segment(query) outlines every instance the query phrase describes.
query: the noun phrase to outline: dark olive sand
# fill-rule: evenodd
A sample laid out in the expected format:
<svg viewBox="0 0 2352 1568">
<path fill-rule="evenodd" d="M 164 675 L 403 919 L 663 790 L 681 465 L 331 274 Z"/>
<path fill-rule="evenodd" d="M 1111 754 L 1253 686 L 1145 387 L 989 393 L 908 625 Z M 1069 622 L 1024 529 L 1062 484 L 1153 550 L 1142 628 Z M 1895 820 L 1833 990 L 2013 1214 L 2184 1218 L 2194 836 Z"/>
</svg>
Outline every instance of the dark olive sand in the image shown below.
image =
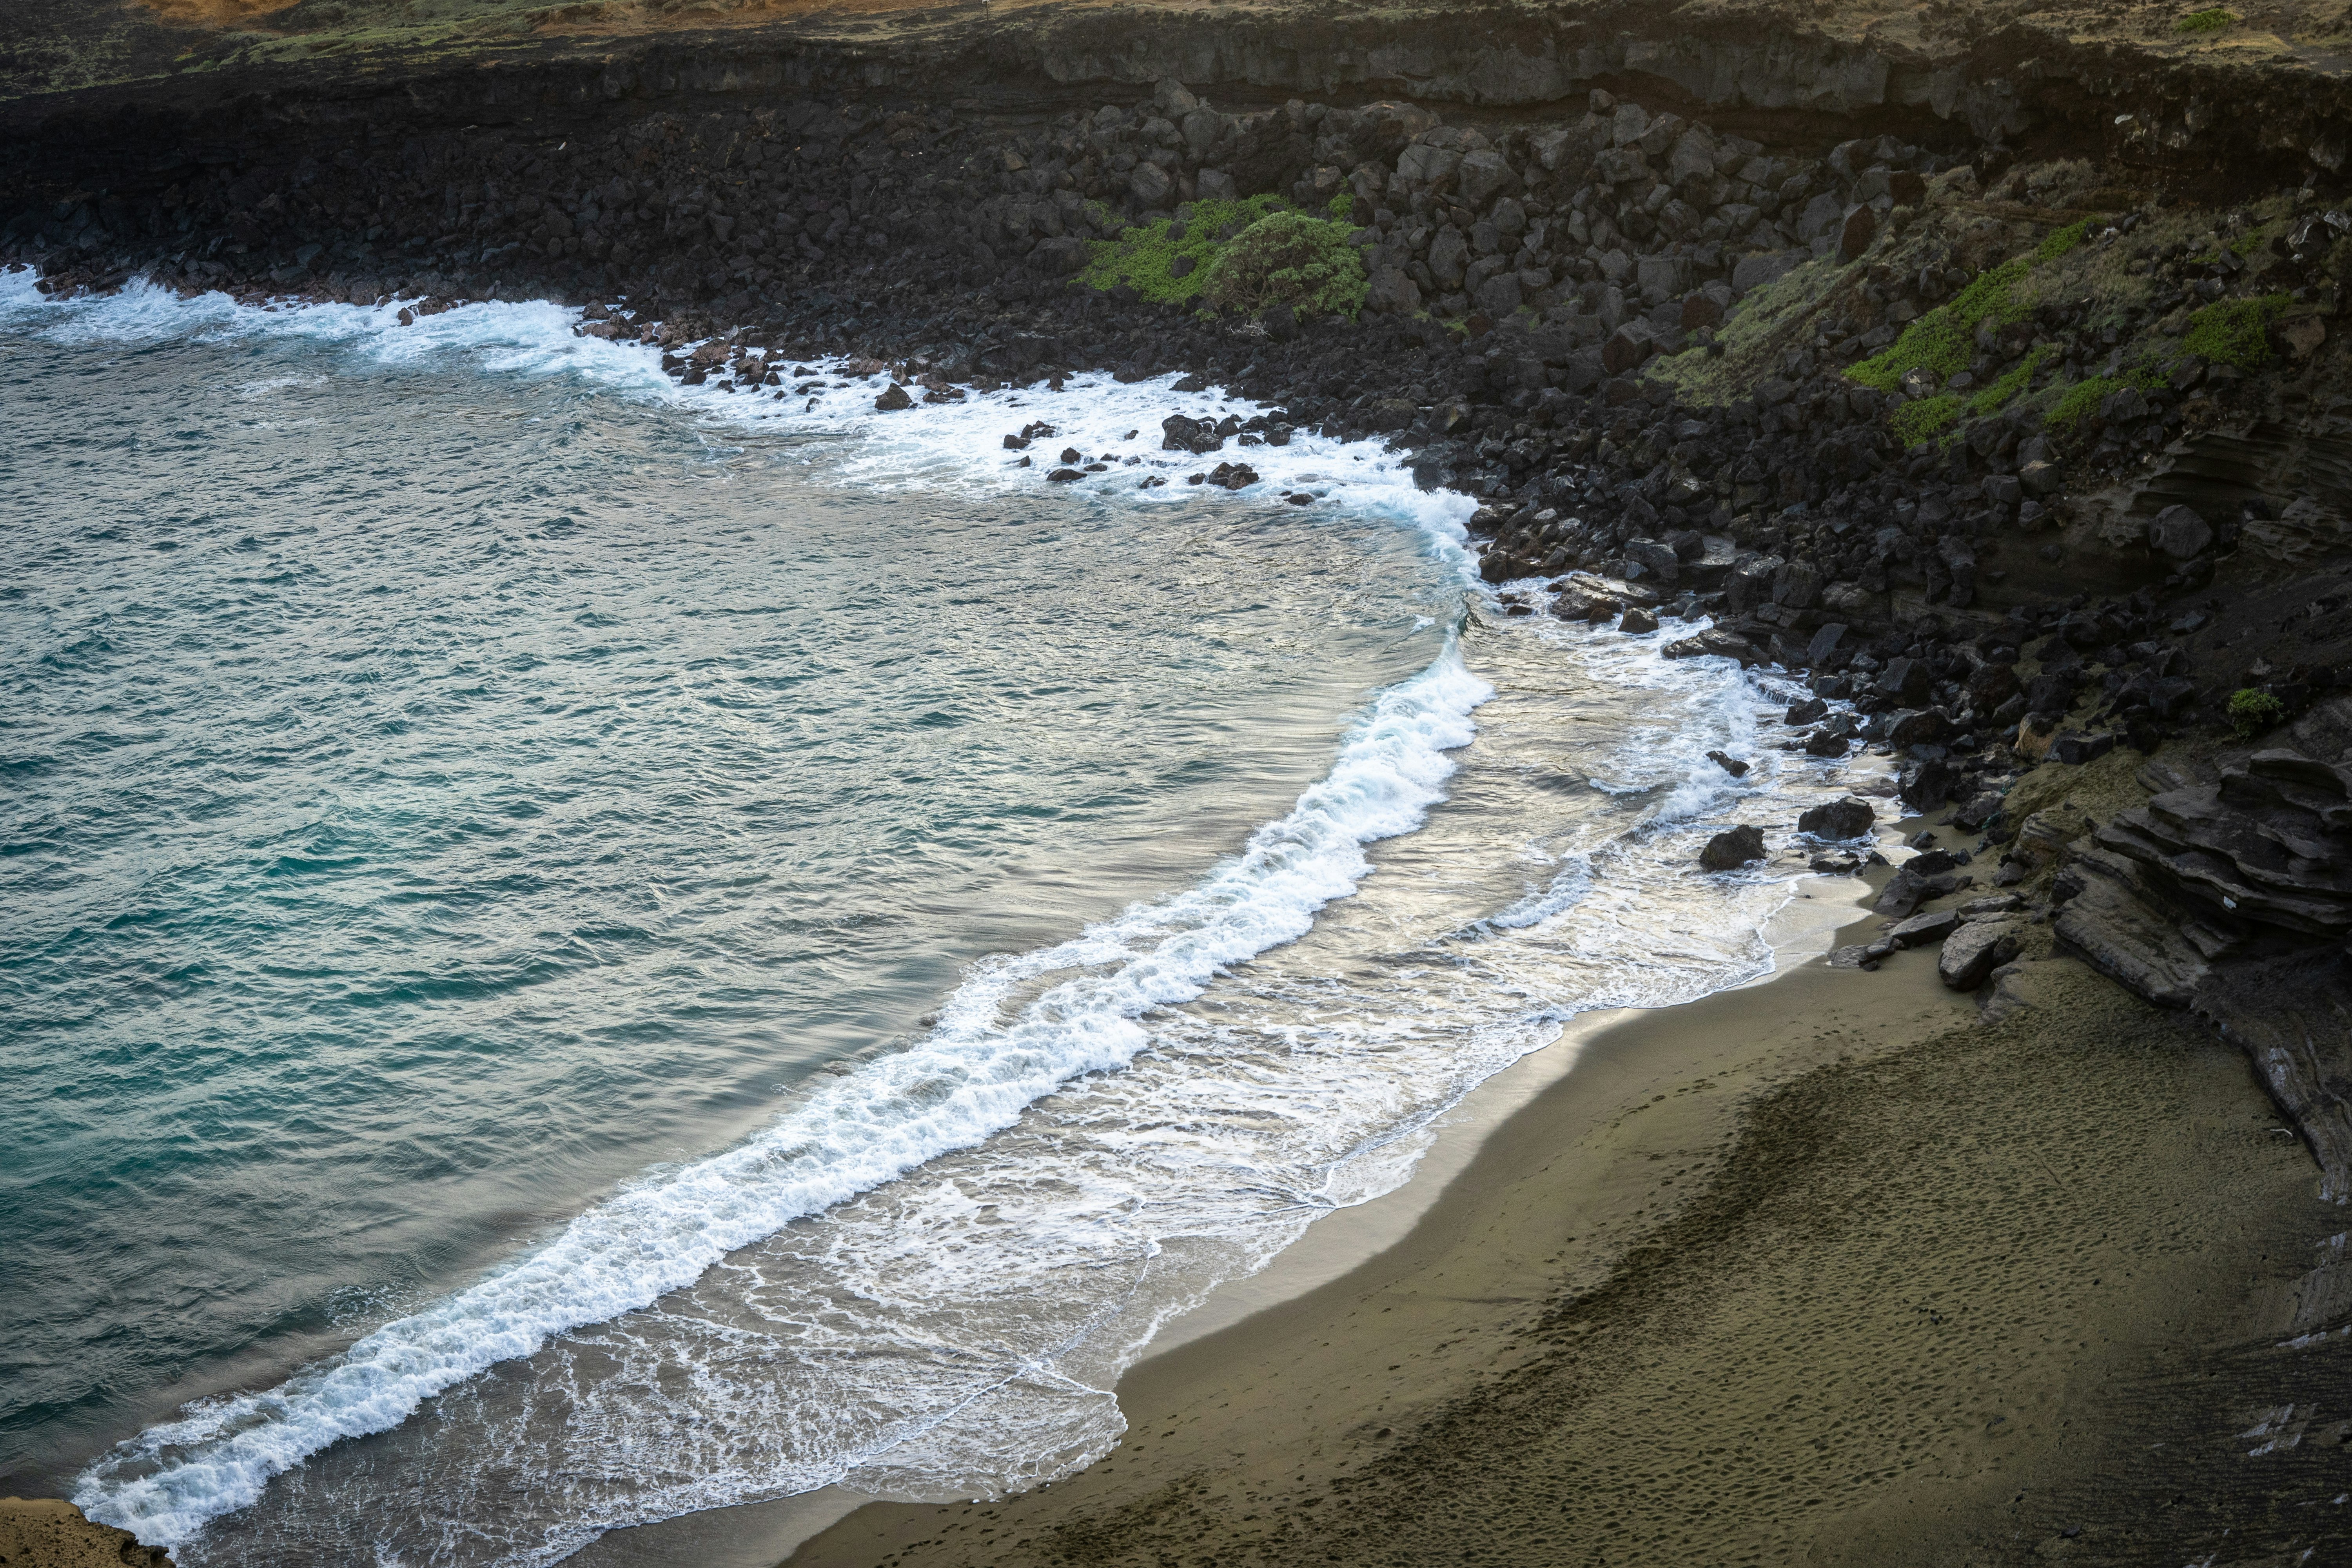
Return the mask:
<svg viewBox="0 0 2352 1568">
<path fill-rule="evenodd" d="M 2179 1563 L 2179 1543 L 2244 1544 L 2247 1510 L 2299 1542 L 2339 1538 L 2352 1508 L 2326 1506 L 2347 1450 L 2331 1447 L 2297 1498 L 2234 1480 L 2272 1363 L 2314 1242 L 2344 1224 L 2240 1055 L 2064 958 L 2030 963 L 2021 986 L 2033 1005 L 1995 1024 L 1936 982 L 1932 951 L 1902 954 L 1875 974 L 1808 963 L 1764 984 L 1633 1017 L 1598 1035 L 1574 1068 L 1498 1129 L 1404 1239 L 1331 1283 L 1137 1365 L 1118 1386 L 1129 1439 L 1105 1461 L 1048 1488 L 992 1504 L 869 1504 L 803 1544 L 793 1568 L 908 1563 L 1956 1563 L 2040 1558 Z"/>
</svg>

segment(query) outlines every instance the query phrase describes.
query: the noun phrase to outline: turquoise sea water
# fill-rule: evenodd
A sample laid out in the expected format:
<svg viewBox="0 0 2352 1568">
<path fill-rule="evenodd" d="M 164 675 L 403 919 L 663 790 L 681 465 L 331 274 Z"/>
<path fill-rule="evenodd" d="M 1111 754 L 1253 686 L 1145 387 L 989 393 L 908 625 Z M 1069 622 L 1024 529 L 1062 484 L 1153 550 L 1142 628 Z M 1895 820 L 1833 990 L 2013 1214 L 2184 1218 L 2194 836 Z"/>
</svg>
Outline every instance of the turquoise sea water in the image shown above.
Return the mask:
<svg viewBox="0 0 2352 1568">
<path fill-rule="evenodd" d="M 0 493 L 10 511 L 0 593 L 0 1053 L 15 1092 L 0 1102 L 0 1487 L 64 1490 L 193 1562 L 551 1562 L 612 1525 L 844 1481 L 879 1492 L 947 1496 L 1047 1477 L 1118 1440 L 1108 1384 L 1162 1321 L 1275 1252 L 1316 1214 L 1400 1180 L 1432 1115 L 1584 1006 L 1676 999 L 1754 973 L 1779 875 L 1695 883 L 1686 842 L 1743 800 L 1829 788 L 1825 767 L 1792 758 L 1738 785 L 1689 765 L 1710 744 L 1748 749 L 1769 697 L 1711 661 L 1668 666 L 1650 645 L 1499 616 L 1470 580 L 1454 498 L 1420 496 L 1381 455 L 1300 442 L 1258 464 L 1318 504 L 1140 485 L 1170 392 L 1108 384 L 877 420 L 856 385 L 778 408 L 672 390 L 640 352 L 575 339 L 551 307 L 480 307 L 404 333 L 372 311 L 258 312 L 145 293 L 59 305 L 0 287 Z M 1110 465 L 1068 489 L 1011 468 L 996 437 L 1042 416 Z"/>
</svg>

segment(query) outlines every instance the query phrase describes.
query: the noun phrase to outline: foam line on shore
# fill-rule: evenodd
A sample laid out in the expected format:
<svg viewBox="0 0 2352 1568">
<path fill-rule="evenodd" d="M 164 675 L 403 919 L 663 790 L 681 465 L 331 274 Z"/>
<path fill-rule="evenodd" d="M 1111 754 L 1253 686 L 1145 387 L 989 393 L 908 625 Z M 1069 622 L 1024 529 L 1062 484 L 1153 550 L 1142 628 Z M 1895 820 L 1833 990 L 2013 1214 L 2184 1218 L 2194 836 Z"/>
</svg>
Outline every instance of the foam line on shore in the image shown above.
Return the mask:
<svg viewBox="0 0 2352 1568">
<path fill-rule="evenodd" d="M 681 384 L 664 373 L 657 347 L 574 334 L 581 310 L 547 302 L 475 301 L 401 323 L 399 303 L 246 305 L 217 292 L 184 297 L 139 279 L 112 294 L 54 298 L 38 293 L 32 271 L 0 272 L 0 326 L 37 331 L 60 342 L 145 347 L 197 333 L 223 337 L 277 332 L 344 349 L 380 365 L 398 367 L 457 358 L 490 375 L 573 376 L 590 389 L 697 413 L 722 435 L 787 437 L 834 463 L 843 479 L 871 489 L 1055 488 L 1110 504 L 1257 506 L 1284 496 L 1308 497 L 1302 510 L 1370 510 L 1422 527 L 1433 549 L 1469 568 L 1465 525 L 1475 503 L 1456 492 L 1418 490 L 1403 458 L 1370 442 L 1346 443 L 1300 428 L 1284 447 L 1232 442 L 1209 456 L 1163 449 L 1161 422 L 1172 414 L 1215 422 L 1231 415 L 1244 420 L 1273 411 L 1215 388 L 1178 393 L 1176 373 L 1130 384 L 1094 371 L 1067 377 L 1063 389 L 1009 387 L 886 414 L 874 402 L 891 384 L 887 374 L 852 375 L 840 359 L 771 360 L 782 371 L 804 365 L 821 387 L 803 396 Z M 1223 462 L 1246 463 L 1262 478 L 1237 494 L 1186 480 Z M 1005 450 L 1003 437 L 1039 422 L 1055 429 L 1023 451 Z M 1076 450 L 1081 478 L 1065 486 L 1048 480 L 1065 450 Z"/>
<path fill-rule="evenodd" d="M 1593 786 L 1641 801 L 1637 851 L 1607 838 L 1572 847 L 1547 885 L 1459 935 L 1531 934 L 1524 951 L 1480 954 L 1446 984 L 1496 990 L 1457 1047 L 1444 1044 L 1470 994 L 1441 985 L 1393 1017 L 1351 1009 L 1344 1025 L 1277 1026 L 1309 1074 L 1368 1053 L 1424 1048 L 1444 1091 L 1370 1081 L 1343 1119 L 1289 1080 L 1229 1058 L 1212 1025 L 1157 1040 L 1145 1015 L 1185 1004 L 1238 964 L 1303 936 L 1371 869 L 1365 846 L 1415 831 L 1443 794 L 1489 689 L 1453 644 L 1422 673 L 1376 695 L 1342 742 L 1330 773 L 1192 889 L 1141 905 L 1055 946 L 980 964 L 942 1008 L 936 1029 L 908 1049 L 804 1087 L 766 1132 L 707 1160 L 649 1178 L 578 1216 L 548 1246 L 268 1390 L 202 1402 L 115 1449 L 84 1473 L 77 1500 L 155 1544 L 187 1543 L 330 1444 L 400 1426 L 427 1398 L 592 1324 L 609 1336 L 734 1253 L 923 1167 L 964 1163 L 1073 1079 L 1124 1068 L 1154 1044 L 1224 1096 L 1236 1137 L 1205 1150 L 1225 1173 L 1263 1171 L 1266 1212 L 1235 1217 L 1212 1202 L 1225 1187 L 1170 1198 L 1169 1235 L 1226 1247 L 1228 1268 L 1254 1270 L 1312 1216 L 1393 1187 L 1426 1148 L 1430 1122 L 1474 1082 L 1554 1037 L 1562 1019 L 1591 1006 L 1654 1005 L 1769 969 L 1772 956 L 1738 934 L 1775 888 L 1735 889 L 1728 944 L 1633 931 L 1618 919 L 1710 820 L 1774 784 L 1811 780 L 1812 764 L 1768 760 L 1742 784 L 1696 757 L 1705 743 L 1750 732 L 1770 697 L 1717 660 L 1664 661 L 1657 638 L 1605 637 L 1547 619 L 1528 630 L 1545 642 L 1571 637 L 1612 677 L 1672 694 L 1672 714 L 1629 734 Z M 0 326 L 137 346 L 186 336 L 287 333 L 383 368 L 446 366 L 508 376 L 568 377 L 583 391 L 693 413 L 719 453 L 819 461 L 841 481 L 932 497 L 979 487 L 1044 491 L 1066 446 L 1101 468 L 1050 489 L 1063 507 L 1217 507 L 1276 526 L 1310 526 L 1321 513 L 1380 514 L 1412 527 L 1468 594 L 1478 592 L 1465 533 L 1469 498 L 1418 489 L 1398 455 L 1312 435 L 1201 456 L 1160 447 L 1160 419 L 1264 413 L 1211 390 L 1178 394 L 1173 375 L 1133 384 L 1079 374 L 1061 391 L 1009 388 L 891 413 L 872 405 L 887 381 L 820 361 L 824 386 L 791 398 L 673 383 L 652 348 L 574 335 L 577 313 L 547 304 L 478 303 L 400 323 L 394 307 L 258 307 L 146 288 L 57 301 L 0 274 Z M 1112 1410 L 1074 1433 L 1063 1410 L 1020 1413 L 991 1385 L 960 1405 L 900 1412 L 872 1447 L 811 1458 L 811 1474 L 884 1489 L 951 1484 L 1002 1419 L 1055 1465 L 1077 1462 L 1111 1436 Z M 1092 1396 L 1195 1291 L 1169 1287 L 1073 1357 L 1075 1371 L 1024 1353 L 1013 1371 Z M 570 1521 L 562 1535 L 763 1494 L 778 1473 L 720 1470 L 692 1483 L 635 1488 L 625 1509 Z M 1092 1114 L 1130 1130 L 1128 1179 L 1151 1173 L 1149 1125 L 1170 1113 L 1138 1083 L 1090 1093 Z M 1559 1002 L 1536 1005 L 1511 970 L 1565 957 Z M 1235 494 L 1183 479 L 1223 460 L 1249 462 L 1262 480 Z M 1281 1124 L 1326 1134 L 1257 1151 L 1242 1130 Z M 1024 454 L 1006 450 L 1003 436 L 1041 420 L 1055 427 Z M 552 1536 L 523 1555 L 538 1562 L 567 1551 Z M 1077 1217 L 1108 1231 L 1115 1214 Z"/>
<path fill-rule="evenodd" d="M 625 1191 L 578 1216 L 549 1246 L 268 1390 L 203 1402 L 116 1449 L 86 1471 L 75 1494 L 87 1511 L 168 1546 L 257 1499 L 268 1480 L 333 1442 L 396 1426 L 427 1398 L 494 1364 L 530 1354 L 553 1335 L 643 1307 L 695 1279 L 729 1252 L 1012 1124 L 1028 1105 L 1076 1076 L 1118 1068 L 1147 1042 L 1137 1016 L 1192 998 L 1222 970 L 1297 936 L 1370 870 L 1364 846 L 1416 828 L 1453 770 L 1446 754 L 1472 739 L 1471 711 L 1490 694 L 1451 644 L 1423 673 L 1377 694 L 1343 741 L 1329 773 L 1201 883 L 1045 949 L 982 965 L 950 999 L 929 1037 L 817 1089 L 749 1143 Z M 1047 417 L 1070 430 L 1059 438 L 1104 445 L 1151 409 L 1228 410 L 1214 395 L 1083 381 L 1062 395 L 1003 392 L 914 414 L 857 416 L 848 399 L 765 407 L 670 383 L 652 349 L 572 335 L 577 313 L 549 304 L 478 303 L 400 325 L 392 307 L 314 306 L 272 310 L 208 295 L 189 300 L 137 282 L 113 296 L 50 301 L 16 273 L 0 277 L 0 322 L 79 340 L 148 344 L 195 332 L 299 334 L 397 364 L 436 352 L 464 353 L 490 374 L 575 374 L 602 389 L 689 405 L 731 422 L 869 447 L 848 468 L 894 471 L 902 484 L 966 476 L 1008 419 Z M 1422 497 L 1394 463 L 1304 437 L 1250 455 L 1339 500 L 1403 512 L 1465 568 L 1458 496 Z M 1044 483 L 1042 470 L 995 463 L 998 483 Z M 1010 1000 L 1062 973 L 1069 976 L 1017 1008 Z"/>
</svg>

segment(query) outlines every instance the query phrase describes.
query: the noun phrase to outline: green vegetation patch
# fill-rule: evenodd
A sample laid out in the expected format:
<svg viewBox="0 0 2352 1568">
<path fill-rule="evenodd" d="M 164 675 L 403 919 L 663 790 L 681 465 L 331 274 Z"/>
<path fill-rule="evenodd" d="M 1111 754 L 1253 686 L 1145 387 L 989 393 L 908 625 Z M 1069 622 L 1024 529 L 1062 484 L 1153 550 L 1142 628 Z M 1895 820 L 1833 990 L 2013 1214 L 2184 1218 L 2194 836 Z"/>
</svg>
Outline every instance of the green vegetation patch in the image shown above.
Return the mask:
<svg viewBox="0 0 2352 1568">
<path fill-rule="evenodd" d="M 2252 226 L 2228 241 L 2226 247 L 2241 258 L 2251 257 L 2263 247 L 2267 247 L 2273 238 L 2285 231 L 2286 226 L 2284 221 L 2274 220 Z"/>
<path fill-rule="evenodd" d="M 2053 427 L 2071 428 L 2094 413 L 2107 395 L 2122 388 L 2127 383 L 2121 377 L 2096 376 L 2084 379 L 2065 390 L 2045 416 L 2045 424 Z"/>
<path fill-rule="evenodd" d="M 2240 739 L 2249 739 L 2276 726 L 2285 718 L 2285 709 L 2282 700 L 2271 692 L 2258 689 L 2240 689 L 2228 700 L 2227 711 L 2233 729 Z"/>
<path fill-rule="evenodd" d="M 2089 217 L 2053 231 L 2031 252 L 1981 273 L 1953 300 L 1914 320 L 1888 349 L 1847 369 L 1848 377 L 1884 392 L 1896 391 L 1905 374 L 1922 367 L 1933 373 L 1940 383 L 1968 367 L 1975 354 L 1974 333 L 1988 318 L 2002 326 L 2029 318 L 2033 305 L 2020 296 L 2019 287 L 2037 267 L 2063 258 L 2081 247 L 2102 220 Z"/>
<path fill-rule="evenodd" d="M 1643 370 L 1643 376 L 1669 384 L 1693 402 L 1715 405 L 1752 394 L 1756 382 L 1770 373 L 1769 366 L 1800 333 L 1810 337 L 1808 324 L 1846 273 L 1830 258 L 1812 258 L 1773 282 L 1755 289 L 1739 300 L 1715 335 L 1719 355 L 1699 346 L 1652 360 Z"/>
<path fill-rule="evenodd" d="M 1896 392 L 1904 375 L 1915 369 L 1927 369 L 1941 382 L 1969 366 L 1974 356 L 1973 333 L 1987 318 L 2004 325 L 2025 319 L 2031 308 L 2013 298 L 2015 286 L 2023 279 L 2032 265 L 2021 257 L 1982 273 L 1948 303 L 1937 307 L 1910 322 L 1896 342 L 1877 354 L 1847 369 L 1848 377 L 1883 392 Z"/>
<path fill-rule="evenodd" d="M 2271 356 L 2267 328 L 2285 313 L 2292 302 L 2289 295 L 2282 293 L 2247 299 L 2220 300 L 2200 309 L 2190 317 L 2181 342 L 2189 353 L 2243 369 L 2254 368 Z"/>
<path fill-rule="evenodd" d="M 2165 386 L 2167 378 L 2152 361 L 2145 363 L 2110 375 L 2091 376 L 2062 391 L 2043 418 L 2046 426 L 2055 428 L 2070 428 L 2096 411 L 2101 402 L 2109 395 L 2130 385 L 2147 393 Z"/>
<path fill-rule="evenodd" d="M 2235 24 L 2240 19 L 2237 16 L 2223 8 L 2210 8 L 2192 13 L 2179 19 L 2175 26 L 2176 32 L 2193 35 L 2219 32 Z"/>
<path fill-rule="evenodd" d="M 2036 263 L 2046 262 L 2063 257 L 2078 247 L 2087 237 L 2096 219 L 2084 219 L 2060 228 L 2045 237 L 2036 248 L 2033 258 Z"/>
<path fill-rule="evenodd" d="M 1889 422 L 1892 433 L 1907 447 L 1933 439 L 1948 429 L 1957 421 L 1961 410 L 1961 400 L 1957 395 L 1940 394 L 1907 403 L 1892 416 Z"/>
<path fill-rule="evenodd" d="M 1304 311 L 1353 315 L 1362 308 L 1369 284 L 1361 253 L 1351 241 L 1351 226 L 1296 212 L 1276 212 L 1265 216 L 1233 239 L 1209 267 L 1201 297 L 1218 310 L 1253 313 L 1276 304 L 1286 304 Z"/>
<path fill-rule="evenodd" d="M 2058 349 L 2054 343 L 2044 343 L 2035 347 L 2015 366 L 1978 393 L 1968 404 L 1969 413 L 1981 416 L 1997 413 L 2031 387 L 2032 380 L 2045 363 L 2057 356 Z"/>
<path fill-rule="evenodd" d="M 1162 217 L 1126 228 L 1113 238 L 1090 242 L 1090 259 L 1075 281 L 1105 291 L 1124 282 L 1150 303 L 1201 301 L 1233 308 L 1210 296 L 1211 280 L 1223 270 L 1228 296 L 1273 289 L 1297 307 L 1352 310 L 1361 306 L 1365 284 L 1361 255 L 1349 240 L 1354 226 L 1344 219 L 1353 199 L 1345 194 L 1332 200 L 1328 219 L 1295 210 L 1280 197 L 1270 194 L 1236 200 L 1202 200 L 1188 205 L 1173 218 Z M 1174 273 L 1180 257 L 1192 264 L 1181 278 Z M 1272 231 L 1263 227 L 1276 216 L 1288 221 Z M 1354 268 L 1352 295 L 1343 279 L 1349 265 Z M 1250 252 L 1237 262 L 1232 258 L 1246 240 Z M 1328 297 L 1347 301 L 1329 305 L 1311 302 Z M 1239 229 L 1230 240 L 1220 238 L 1228 229 Z"/>
</svg>

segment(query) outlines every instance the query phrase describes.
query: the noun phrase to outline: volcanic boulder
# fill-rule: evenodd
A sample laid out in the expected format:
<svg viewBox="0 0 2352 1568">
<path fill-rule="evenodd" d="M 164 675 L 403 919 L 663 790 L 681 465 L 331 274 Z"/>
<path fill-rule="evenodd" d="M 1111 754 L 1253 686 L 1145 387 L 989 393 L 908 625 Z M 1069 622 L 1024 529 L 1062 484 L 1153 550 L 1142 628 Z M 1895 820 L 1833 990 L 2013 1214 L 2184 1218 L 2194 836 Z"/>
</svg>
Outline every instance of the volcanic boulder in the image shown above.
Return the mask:
<svg viewBox="0 0 2352 1568">
<path fill-rule="evenodd" d="M 1767 852 L 1761 829 L 1752 825 L 1740 825 L 1712 837 L 1699 854 L 1701 867 L 1709 871 L 1730 870 L 1764 858 Z"/>
<path fill-rule="evenodd" d="M 1860 837 L 1869 832 L 1876 821 L 1874 811 L 1869 804 L 1855 797 L 1846 797 L 1809 809 L 1800 816 L 1798 826 L 1801 832 L 1824 839 L 1847 839 Z"/>
</svg>

